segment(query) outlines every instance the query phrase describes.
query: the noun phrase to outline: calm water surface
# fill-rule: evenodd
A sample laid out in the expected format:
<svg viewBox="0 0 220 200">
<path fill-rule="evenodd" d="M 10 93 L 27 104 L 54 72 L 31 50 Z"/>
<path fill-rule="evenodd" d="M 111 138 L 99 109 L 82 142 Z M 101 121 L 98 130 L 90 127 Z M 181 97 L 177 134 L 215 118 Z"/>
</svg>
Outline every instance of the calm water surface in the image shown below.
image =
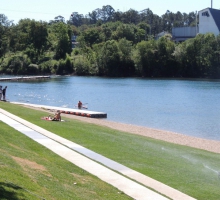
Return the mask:
<svg viewBox="0 0 220 200">
<path fill-rule="evenodd" d="M 8 89 L 6 94 L 8 100 L 13 101 L 23 102 L 55 106 L 75 108 L 76 103 L 80 100 L 84 103 L 88 103 L 89 110 L 106 112 L 108 116 L 108 120 L 149 127 L 159 129 L 177 132 L 188 135 L 209 139 L 220 140 L 220 81 L 184 80 L 165 80 L 129 78 L 113 79 L 109 78 L 87 77 L 54 77 L 49 80 L 43 81 L 21 82 L 1 82 L 0 85 L 4 86 L 7 85 Z"/>
</svg>

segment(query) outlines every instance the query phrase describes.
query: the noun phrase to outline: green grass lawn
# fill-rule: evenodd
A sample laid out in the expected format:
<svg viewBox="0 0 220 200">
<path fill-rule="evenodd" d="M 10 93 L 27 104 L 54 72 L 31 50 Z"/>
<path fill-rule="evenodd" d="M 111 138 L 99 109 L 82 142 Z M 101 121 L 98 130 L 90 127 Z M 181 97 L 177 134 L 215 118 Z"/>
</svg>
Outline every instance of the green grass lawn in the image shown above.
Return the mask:
<svg viewBox="0 0 220 200">
<path fill-rule="evenodd" d="M 101 199 L 99 200 L 108 199 L 110 200 L 115 199 L 131 199 L 131 198 L 117 190 L 117 189 L 103 182 L 97 178 L 58 156 L 49 150 L 8 126 L 0 121 L 0 178 L 0 199 L 17 200 L 26 199 L 24 200 L 54 199 L 60 200 L 73 199 L 85 199 L 89 200 L 94 199 Z"/>
<path fill-rule="evenodd" d="M 90 174 L 55 154 L 49 150 L 37 143 L 0 121 L 0 200 L 37 200 L 41 199 L 66 200 L 86 200 L 97 199 L 101 200 L 106 199 L 110 200 L 115 199 L 127 200 L 131 198 L 117 190 L 117 189 L 107 184 Z"/>
<path fill-rule="evenodd" d="M 200 200 L 215 200 L 220 198 L 220 181 L 219 177 L 220 165 L 220 158 L 219 154 L 173 144 L 123 132 L 71 119 L 66 119 L 66 122 L 60 123 L 41 120 L 40 118 L 48 113 L 41 111 L 37 111 L 4 102 L 0 102 L 0 107 L 6 110 L 48 130 L 105 156 L 157 180 L 189 195 Z M 32 160 L 49 170 L 51 165 L 56 165 L 60 162 L 68 163 L 61 166 L 62 173 L 71 174 L 71 170 L 72 164 L 64 161 L 44 148 L 30 140 L 31 145 L 28 146 L 16 147 L 22 143 L 22 138 L 17 142 L 17 138 L 21 137 L 26 140 L 21 134 L 15 133 L 9 137 L 11 141 L 13 137 L 13 147 L 2 149 L 10 155 L 10 148 L 14 147 L 14 152 L 18 152 L 20 148 L 24 151 L 28 151 L 35 150 L 31 153 L 37 154 L 37 160 L 35 156 L 30 157 L 28 153 L 18 157 L 25 159 Z M 127 198 L 125 195 L 119 195 L 113 190 L 109 188 L 109 195 L 106 196 L 96 193 L 97 197 L 89 199 L 112 199 L 109 196 L 111 190 L 113 191 L 113 196 L 116 193 L 117 197 L 112 196 L 113 199 Z M 58 185 L 55 190 L 63 190 L 62 186 Z M 89 198 L 88 192 L 81 199 Z M 66 187 L 74 187 L 72 184 L 66 183 Z M 41 152 L 47 152 L 51 156 L 46 156 Z M 25 180 L 29 177 L 19 175 Z M 15 180 L 12 173 L 11 181 Z M 46 161 L 49 159 L 48 163 L 43 163 L 44 159 Z M 1 122 L 0 130 L 4 127 Z M 10 146 L 6 139 L 5 144 Z M 92 183 L 88 184 L 94 189 Z M 11 157 L 10 160 L 16 163 Z M 69 194 L 67 190 L 63 192 Z M 37 145 L 37 149 L 33 148 Z M 3 167 L 5 162 L 2 163 Z M 59 172 L 56 173 L 57 177 Z M 99 185 L 105 185 L 104 183 Z"/>
</svg>

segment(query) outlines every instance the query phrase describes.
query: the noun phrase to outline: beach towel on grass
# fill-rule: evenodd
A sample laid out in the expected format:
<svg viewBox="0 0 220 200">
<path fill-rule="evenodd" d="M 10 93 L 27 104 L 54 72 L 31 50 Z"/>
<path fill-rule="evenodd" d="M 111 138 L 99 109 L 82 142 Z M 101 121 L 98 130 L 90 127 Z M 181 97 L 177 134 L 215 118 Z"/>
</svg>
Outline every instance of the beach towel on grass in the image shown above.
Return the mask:
<svg viewBox="0 0 220 200">
<path fill-rule="evenodd" d="M 52 120 L 52 118 L 48 117 L 43 117 L 40 119 L 48 121 L 55 121 L 60 122 L 59 120 Z M 65 121 L 63 120 L 61 120 L 61 122 L 63 122 Z"/>
</svg>

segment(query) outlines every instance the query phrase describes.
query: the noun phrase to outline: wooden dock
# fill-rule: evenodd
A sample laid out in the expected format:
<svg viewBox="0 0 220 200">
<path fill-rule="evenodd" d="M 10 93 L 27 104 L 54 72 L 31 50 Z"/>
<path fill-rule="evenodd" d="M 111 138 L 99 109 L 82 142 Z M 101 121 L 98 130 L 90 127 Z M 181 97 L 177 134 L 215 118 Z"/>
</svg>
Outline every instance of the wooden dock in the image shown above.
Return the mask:
<svg viewBox="0 0 220 200">
<path fill-rule="evenodd" d="M 18 77 L 14 77 L 0 78 L 0 81 L 24 81 L 35 80 L 44 79 L 48 79 L 51 77 L 49 76 L 22 76 Z"/>
<path fill-rule="evenodd" d="M 107 118 L 107 113 L 92 111 L 80 109 L 65 108 L 61 107 L 57 107 L 44 105 L 32 104 L 16 102 L 9 102 L 12 103 L 22 105 L 30 106 L 33 107 L 42 108 L 48 110 L 57 111 L 55 112 L 60 111 L 62 113 L 74 115 L 85 117 L 96 118 Z"/>
</svg>

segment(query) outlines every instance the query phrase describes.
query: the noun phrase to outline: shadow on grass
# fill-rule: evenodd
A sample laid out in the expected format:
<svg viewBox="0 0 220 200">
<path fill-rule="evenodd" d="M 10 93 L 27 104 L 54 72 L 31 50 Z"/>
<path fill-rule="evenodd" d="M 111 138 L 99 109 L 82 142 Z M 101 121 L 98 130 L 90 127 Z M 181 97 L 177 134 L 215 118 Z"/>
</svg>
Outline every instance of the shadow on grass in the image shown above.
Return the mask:
<svg viewBox="0 0 220 200">
<path fill-rule="evenodd" d="M 22 190 L 22 188 L 11 183 L 0 182 L 0 200 L 3 199 L 17 200 L 21 199 L 19 197 L 20 195 L 18 194 L 22 194 L 17 190 Z"/>
</svg>

